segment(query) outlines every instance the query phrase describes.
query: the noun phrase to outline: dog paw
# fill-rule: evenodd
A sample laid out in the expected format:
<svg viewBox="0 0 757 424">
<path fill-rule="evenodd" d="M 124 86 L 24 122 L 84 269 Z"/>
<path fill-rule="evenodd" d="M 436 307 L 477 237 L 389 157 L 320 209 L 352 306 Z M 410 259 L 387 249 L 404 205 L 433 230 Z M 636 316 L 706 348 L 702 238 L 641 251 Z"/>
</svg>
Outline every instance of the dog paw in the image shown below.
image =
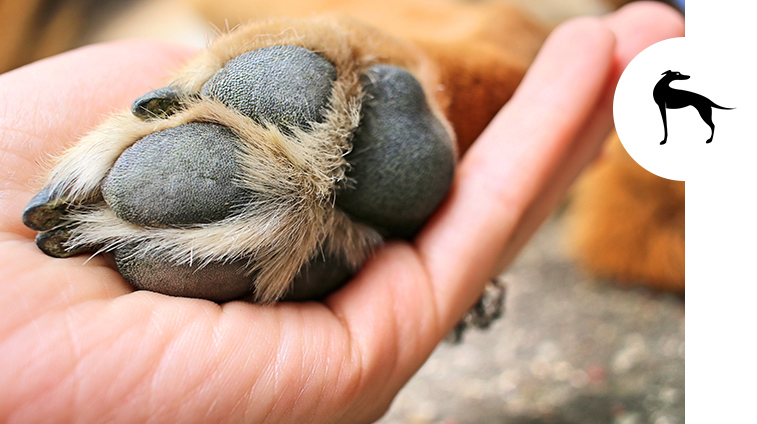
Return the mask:
<svg viewBox="0 0 757 424">
<path fill-rule="evenodd" d="M 502 277 L 495 277 L 488 282 L 480 298 L 475 304 L 458 323 L 445 339 L 448 343 L 458 344 L 462 342 L 464 335 L 471 327 L 482 330 L 488 329 L 495 321 L 503 316 L 505 312 L 505 303 L 507 291 L 507 286 Z"/>
<path fill-rule="evenodd" d="M 145 227 L 172 227 L 215 222 L 230 216 L 235 210 L 254 200 L 255 191 L 237 184 L 236 180 L 242 171 L 235 154 L 242 139 L 225 127 L 214 123 L 192 122 L 152 133 L 140 139 L 122 153 L 102 182 L 101 188 L 104 200 L 117 217 L 127 222 Z"/>
<path fill-rule="evenodd" d="M 85 251 L 112 252 L 120 273 L 135 287 L 177 296 L 204 298 L 220 302 L 241 298 L 261 301 L 318 299 L 346 282 L 384 237 L 412 237 L 445 196 L 454 174 L 455 151 L 450 128 L 412 71 L 406 61 L 360 51 L 351 32 L 328 23 L 329 36 L 324 38 L 322 28 L 288 39 L 285 31 L 259 26 L 238 30 L 216 42 L 169 85 L 136 98 L 130 114 L 116 117 L 78 143 L 54 168 L 47 186 L 30 201 L 22 222 L 39 233 L 36 244 L 49 256 L 64 257 Z"/>
</svg>

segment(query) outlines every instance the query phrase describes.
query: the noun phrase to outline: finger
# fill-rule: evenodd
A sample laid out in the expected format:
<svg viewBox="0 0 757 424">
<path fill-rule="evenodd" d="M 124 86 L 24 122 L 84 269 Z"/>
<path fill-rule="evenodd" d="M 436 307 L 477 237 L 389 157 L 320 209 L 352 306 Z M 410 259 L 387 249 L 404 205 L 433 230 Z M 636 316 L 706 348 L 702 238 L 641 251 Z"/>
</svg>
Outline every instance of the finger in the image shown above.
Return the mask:
<svg viewBox="0 0 757 424">
<path fill-rule="evenodd" d="M 683 16 L 677 11 L 671 7 L 659 2 L 645 1 L 631 3 L 608 15 L 603 18 L 610 28 L 617 36 L 616 58 L 620 72 L 637 55 L 648 46 L 665 39 L 684 36 L 684 23 Z"/>
<path fill-rule="evenodd" d="M 136 96 L 165 83 L 168 74 L 176 70 L 194 50 L 184 47 L 148 41 L 123 41 L 86 47 L 40 61 L 0 76 L 0 100 L 4 113 L 0 115 L 0 223 L 2 229 L 30 236 L 31 232 L 21 225 L 19 215 L 35 188 L 34 180 L 40 178 L 39 167 L 52 155 L 58 154 L 114 111 L 127 108 Z"/>
<path fill-rule="evenodd" d="M 497 259 L 526 212 L 530 209 L 571 147 L 581 128 L 591 115 L 602 94 L 611 71 L 615 38 L 605 24 L 594 18 L 581 18 L 565 24 L 555 30 L 547 41 L 512 99 L 498 115 L 462 160 L 454 186 L 448 200 L 416 241 L 434 285 L 433 289 L 440 317 L 450 327 L 477 298 L 486 280 L 492 276 Z"/>
<path fill-rule="evenodd" d="M 608 82 L 605 92 L 589 123 L 577 136 L 575 146 L 568 150 L 568 154 L 561 162 L 562 166 L 558 167 L 549 179 L 550 183 L 545 185 L 534 203 L 524 215 L 500 259 L 497 269 L 502 269 L 514 259 L 517 253 L 541 224 L 552 212 L 564 196 L 569 187 L 579 174 L 600 152 L 607 134 L 612 128 L 612 105 L 615 89 L 622 72 L 632 59 L 648 46 L 665 39 L 684 36 L 684 25 L 682 15 L 672 8 L 657 2 L 638 2 L 627 6 L 603 18 L 616 37 L 616 46 L 612 76 Z"/>
<path fill-rule="evenodd" d="M 71 142 L 74 137 L 102 121 L 108 113 L 129 107 L 134 98 L 147 90 L 166 83 L 166 78 L 188 59 L 194 50 L 188 47 L 151 41 L 130 40 L 88 46 L 42 60 L 0 76 L 0 96 L 6 104 L 10 113 L 3 117 L 7 127 L 26 131 L 35 136 Z"/>
<path fill-rule="evenodd" d="M 449 200 L 416 241 L 418 252 L 406 243 L 393 242 L 375 254 L 354 281 L 327 300 L 327 305 L 346 323 L 363 369 L 374 372 L 363 380 L 374 382 L 376 391 L 367 390 L 375 401 L 384 401 L 391 398 L 480 292 L 479 288 L 465 288 L 463 282 L 471 278 L 484 281 L 490 274 L 482 268 L 492 266 L 503 241 L 512 230 L 505 225 L 504 215 L 517 216 L 512 208 L 525 207 L 518 204 L 533 189 L 523 188 L 522 184 L 535 185 L 528 178 L 541 178 L 553 157 L 554 144 L 567 144 L 562 140 L 554 140 L 543 127 L 544 120 L 559 127 L 558 133 L 578 131 L 572 121 L 585 118 L 601 89 L 611 61 L 613 44 L 611 32 L 595 19 L 581 19 L 561 28 L 547 43 L 511 103 L 517 106 L 497 118 L 500 126 L 477 142 L 463 160 Z M 510 185 L 493 195 L 488 190 L 503 181 L 522 178 L 522 182 Z M 513 164 L 501 166 L 502 160 L 522 165 L 516 173 Z M 487 182 L 478 178 L 478 172 L 493 179 Z M 567 117 L 563 107 L 569 107 L 569 113 L 578 117 Z M 486 159 L 494 156 L 501 159 L 487 163 Z M 511 188 L 526 193 L 506 192 Z M 505 133 L 509 140 L 500 140 Z M 503 200 L 512 196 L 513 201 Z"/>
</svg>

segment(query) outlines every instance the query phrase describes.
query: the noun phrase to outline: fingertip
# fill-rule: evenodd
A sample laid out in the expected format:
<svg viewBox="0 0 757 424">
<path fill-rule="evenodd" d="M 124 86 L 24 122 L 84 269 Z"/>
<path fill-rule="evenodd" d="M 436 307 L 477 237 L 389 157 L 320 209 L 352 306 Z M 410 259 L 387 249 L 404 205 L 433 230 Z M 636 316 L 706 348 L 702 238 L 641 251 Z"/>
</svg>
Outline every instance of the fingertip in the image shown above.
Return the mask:
<svg viewBox="0 0 757 424">
<path fill-rule="evenodd" d="M 53 58 L 58 60 L 62 63 L 70 63 L 81 68 L 88 68 L 88 72 L 109 76 L 118 84 L 111 84 L 107 91 L 115 93 L 123 93 L 127 96 L 130 104 L 133 96 L 143 94 L 144 89 L 165 83 L 168 76 L 178 71 L 182 65 L 197 53 L 197 49 L 190 46 L 164 41 L 141 39 L 127 39 L 96 44 L 80 48 Z"/>
<path fill-rule="evenodd" d="M 596 79 L 603 80 L 611 64 L 615 48 L 615 35 L 602 19 L 595 17 L 579 17 L 567 21 L 556 28 L 549 36 L 523 80 L 510 104 L 533 103 L 534 96 L 544 92 L 543 87 L 550 82 L 562 85 L 574 85 L 576 80 L 586 82 Z M 553 100 L 555 95 L 568 95 L 566 91 L 554 89 L 548 94 Z M 573 87 L 579 90 L 583 87 Z"/>
<path fill-rule="evenodd" d="M 550 35 L 545 46 L 552 44 L 556 44 L 574 46 L 573 49 L 592 47 L 598 48 L 603 51 L 612 50 L 614 47 L 615 36 L 612 30 L 608 26 L 604 19 L 598 17 L 588 16 L 582 16 L 568 20 L 557 27 Z"/>
<path fill-rule="evenodd" d="M 556 37 L 559 35 L 564 37 L 567 34 L 577 33 L 576 34 L 588 33 L 592 34 L 605 32 L 606 25 L 601 17 L 593 16 L 578 16 L 567 20 L 555 28 L 550 35 Z"/>
<path fill-rule="evenodd" d="M 680 12 L 665 4 L 657 2 L 644 1 L 631 3 L 604 17 L 603 19 L 616 36 L 618 41 L 616 57 L 623 67 L 630 62 L 636 55 L 647 47 L 658 42 L 666 39 L 684 36 L 684 19 Z"/>
<path fill-rule="evenodd" d="M 625 16 L 631 19 L 645 21 L 652 20 L 660 23 L 662 27 L 667 27 L 678 30 L 682 33 L 684 28 L 684 22 L 683 15 L 673 7 L 667 4 L 656 1 L 639 1 L 626 4 L 613 13 L 609 14 L 604 18 L 611 20 L 616 19 L 621 16 Z"/>
<path fill-rule="evenodd" d="M 176 44 L 151 40 L 125 40 L 86 46 L 44 59 L 0 75 L 0 95 L 7 105 L 14 105 L 0 120 L 8 127 L 32 139 L 25 141 L 27 157 L 40 158 L 43 152 L 59 153 L 61 149 L 80 137 L 83 131 L 91 129 L 115 110 L 126 109 L 139 95 L 167 83 L 169 75 L 175 72 L 197 51 L 193 48 Z"/>
</svg>

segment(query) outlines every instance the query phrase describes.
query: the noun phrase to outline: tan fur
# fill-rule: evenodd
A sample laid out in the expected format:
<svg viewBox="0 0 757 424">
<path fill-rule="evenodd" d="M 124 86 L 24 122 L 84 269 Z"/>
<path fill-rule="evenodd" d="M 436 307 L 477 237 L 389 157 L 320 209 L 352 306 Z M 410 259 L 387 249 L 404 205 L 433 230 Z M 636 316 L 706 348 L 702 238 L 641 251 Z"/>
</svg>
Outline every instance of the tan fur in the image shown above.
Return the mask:
<svg viewBox="0 0 757 424">
<path fill-rule="evenodd" d="M 48 54 L 57 53 L 72 47 L 70 30 L 66 32 L 64 27 L 57 34 L 57 38 L 52 38 L 48 35 L 52 26 L 59 26 L 58 23 L 66 20 L 69 16 L 64 16 L 55 19 L 51 26 L 44 27 L 40 27 L 37 22 L 43 4 L 42 0 L 5 0 L 0 2 L 0 28 L 2 28 L 2 36 L 0 36 L 0 73 L 1 73 L 45 56 L 40 49 L 40 44 L 46 45 L 43 49 Z M 75 28 L 75 20 L 69 22 Z M 57 47 L 51 44 L 57 40 Z"/>
<path fill-rule="evenodd" d="M 366 50 L 379 52 L 403 63 L 412 59 L 412 55 L 425 54 L 440 77 L 427 78 L 422 72 L 415 71 L 427 92 L 435 94 L 439 105 L 454 128 L 460 152 L 465 151 L 512 95 L 547 34 L 547 30 L 534 22 L 514 7 L 498 2 L 465 2 L 445 0 L 388 0 L 378 4 L 361 0 L 271 1 L 226 0 L 221 2 L 209 0 L 187 0 L 219 27 L 234 26 L 248 21 L 276 17 L 296 17 L 311 18 L 316 14 L 327 12 L 345 14 L 381 29 L 362 33 L 358 44 Z M 387 33 L 409 42 L 402 48 L 395 42 L 386 44 Z"/>
<path fill-rule="evenodd" d="M 39 0 L 0 0 L 0 61 L 0 73 L 81 45 L 86 31 L 92 27 L 91 13 L 93 3 L 97 0 L 61 0 L 50 2 Z"/>
</svg>

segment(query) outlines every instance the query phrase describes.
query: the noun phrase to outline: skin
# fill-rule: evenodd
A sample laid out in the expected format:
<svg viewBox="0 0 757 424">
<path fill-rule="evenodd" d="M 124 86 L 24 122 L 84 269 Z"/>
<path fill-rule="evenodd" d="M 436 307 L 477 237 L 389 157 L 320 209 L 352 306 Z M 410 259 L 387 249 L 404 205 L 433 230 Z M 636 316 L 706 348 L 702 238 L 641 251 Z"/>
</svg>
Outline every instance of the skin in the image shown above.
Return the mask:
<svg viewBox="0 0 757 424">
<path fill-rule="evenodd" d="M 48 59 L 1 76 L 0 175 L 0 328 L 0 422 L 34 422 L 55 417 L 56 421 L 181 422 L 369 422 L 381 417 L 396 394 L 479 295 L 487 279 L 501 266 L 508 264 L 565 193 L 572 179 L 596 156 L 611 124 L 611 97 L 619 72 L 640 50 L 661 39 L 683 35 L 682 19 L 669 9 L 653 4 L 636 4 L 603 19 L 582 18 L 563 25 L 551 37 L 512 101 L 504 108 L 461 161 L 449 198 L 413 242 L 392 242 L 375 254 L 353 281 L 321 303 L 263 305 L 235 302 L 220 305 L 204 300 L 171 297 L 130 288 L 106 259 L 81 257 L 57 259 L 44 256 L 33 243 L 34 233 L 20 222 L 21 212 L 38 186 L 32 182 L 42 173 L 39 162 L 65 148 L 115 108 L 128 108 L 133 99 L 155 87 L 194 52 L 185 48 L 144 41 L 130 41 L 89 47 Z"/>
</svg>

